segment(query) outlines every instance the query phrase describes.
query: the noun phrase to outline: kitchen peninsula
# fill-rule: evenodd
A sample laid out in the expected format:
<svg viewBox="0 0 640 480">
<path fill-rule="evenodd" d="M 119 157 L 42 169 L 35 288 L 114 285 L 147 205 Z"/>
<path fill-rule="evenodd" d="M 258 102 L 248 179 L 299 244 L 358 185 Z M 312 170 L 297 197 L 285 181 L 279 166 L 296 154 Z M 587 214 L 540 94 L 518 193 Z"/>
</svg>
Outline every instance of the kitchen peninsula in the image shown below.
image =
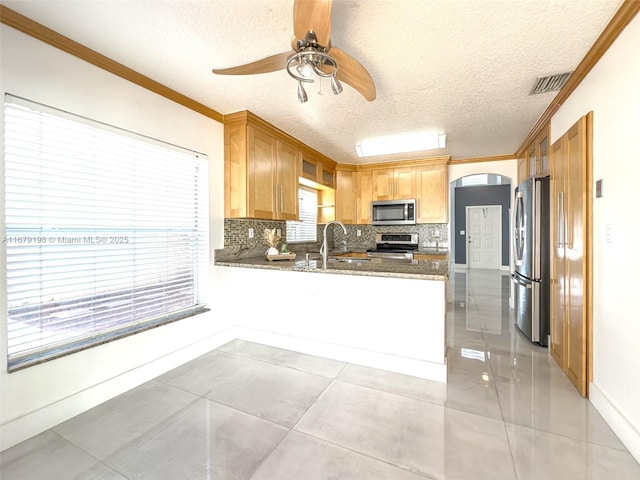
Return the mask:
<svg viewBox="0 0 640 480">
<path fill-rule="evenodd" d="M 326 270 L 321 269 L 321 261 L 312 259 L 307 264 L 304 253 L 294 260 L 270 262 L 263 257 L 229 258 L 216 252 L 215 268 L 225 295 L 236 307 L 238 338 L 352 363 L 444 382 L 446 378 L 445 305 L 449 263 L 447 254 L 441 256 L 442 260 L 416 260 L 406 263 L 373 261 L 351 262 L 335 257 Z"/>
</svg>

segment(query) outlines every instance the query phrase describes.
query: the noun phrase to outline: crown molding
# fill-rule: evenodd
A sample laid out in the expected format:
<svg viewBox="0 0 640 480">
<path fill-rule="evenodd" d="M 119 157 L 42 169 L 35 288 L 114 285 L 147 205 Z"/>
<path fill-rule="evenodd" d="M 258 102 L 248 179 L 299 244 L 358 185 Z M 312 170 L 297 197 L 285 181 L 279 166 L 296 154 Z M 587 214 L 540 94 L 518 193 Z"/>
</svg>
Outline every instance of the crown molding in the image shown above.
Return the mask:
<svg viewBox="0 0 640 480">
<path fill-rule="evenodd" d="M 625 0 L 621 5 L 603 31 L 582 60 L 578 65 L 563 87 L 556 95 L 551 103 L 535 124 L 519 148 L 514 154 L 515 158 L 521 158 L 528 146 L 538 135 L 543 128 L 549 123 L 552 117 L 575 90 L 582 81 L 626 27 L 630 23 L 640 10 L 640 0 Z"/>
<path fill-rule="evenodd" d="M 0 22 L 17 30 L 96 66 L 192 110 L 219 122 L 223 122 L 223 115 L 216 111 L 152 79 L 141 74 L 128 67 L 85 46 L 0 4 Z"/>
</svg>

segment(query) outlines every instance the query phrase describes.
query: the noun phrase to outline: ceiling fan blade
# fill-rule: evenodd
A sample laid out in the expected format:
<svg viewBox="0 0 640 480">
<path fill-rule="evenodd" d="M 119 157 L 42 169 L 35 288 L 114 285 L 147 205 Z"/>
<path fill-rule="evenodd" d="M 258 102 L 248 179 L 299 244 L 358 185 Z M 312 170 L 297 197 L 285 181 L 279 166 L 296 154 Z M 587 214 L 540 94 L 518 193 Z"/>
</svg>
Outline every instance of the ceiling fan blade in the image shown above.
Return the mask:
<svg viewBox="0 0 640 480">
<path fill-rule="evenodd" d="M 218 69 L 212 69 L 213 74 L 226 75 L 243 75 L 267 73 L 283 69 L 286 67 L 286 63 L 288 59 L 295 52 L 289 51 L 274 55 L 273 55 L 251 63 L 233 67 Z"/>
<path fill-rule="evenodd" d="M 329 55 L 335 59 L 338 65 L 338 69 L 336 77 L 342 82 L 346 83 L 362 94 L 367 101 L 373 101 L 376 97 L 376 89 L 372 78 L 365 68 L 355 59 L 343 51 L 336 47 L 332 47 L 329 51 Z"/>
<path fill-rule="evenodd" d="M 293 10 L 294 34 L 297 39 L 304 39 L 308 31 L 311 30 L 315 33 L 318 44 L 326 47 L 329 43 L 331 30 L 331 20 L 332 0 L 295 0 Z"/>
</svg>

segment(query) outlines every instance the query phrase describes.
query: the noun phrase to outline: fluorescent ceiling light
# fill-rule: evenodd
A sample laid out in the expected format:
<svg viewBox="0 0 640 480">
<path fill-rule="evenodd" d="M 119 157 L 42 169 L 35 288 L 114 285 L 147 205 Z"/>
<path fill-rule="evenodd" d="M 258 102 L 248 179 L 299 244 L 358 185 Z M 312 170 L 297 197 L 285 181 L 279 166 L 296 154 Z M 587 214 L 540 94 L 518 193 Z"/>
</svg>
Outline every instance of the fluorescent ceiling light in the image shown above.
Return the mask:
<svg viewBox="0 0 640 480">
<path fill-rule="evenodd" d="M 361 157 L 376 156 L 420 151 L 444 148 L 446 144 L 446 135 L 435 133 L 423 133 L 404 134 L 364 140 L 355 147 L 357 156 Z"/>
</svg>

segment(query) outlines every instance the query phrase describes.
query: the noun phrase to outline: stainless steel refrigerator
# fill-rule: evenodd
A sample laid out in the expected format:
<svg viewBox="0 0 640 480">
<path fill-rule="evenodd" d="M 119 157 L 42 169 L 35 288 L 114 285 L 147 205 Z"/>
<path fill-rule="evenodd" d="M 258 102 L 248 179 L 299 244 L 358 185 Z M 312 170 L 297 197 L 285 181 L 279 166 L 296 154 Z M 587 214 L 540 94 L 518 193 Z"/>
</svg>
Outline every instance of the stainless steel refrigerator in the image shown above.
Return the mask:
<svg viewBox="0 0 640 480">
<path fill-rule="evenodd" d="M 527 338 L 544 346 L 548 346 L 550 327 L 550 194 L 549 176 L 526 180 L 517 186 L 515 193 L 513 224 L 514 270 L 512 277 L 515 287 L 514 302 L 517 326 Z"/>
</svg>

